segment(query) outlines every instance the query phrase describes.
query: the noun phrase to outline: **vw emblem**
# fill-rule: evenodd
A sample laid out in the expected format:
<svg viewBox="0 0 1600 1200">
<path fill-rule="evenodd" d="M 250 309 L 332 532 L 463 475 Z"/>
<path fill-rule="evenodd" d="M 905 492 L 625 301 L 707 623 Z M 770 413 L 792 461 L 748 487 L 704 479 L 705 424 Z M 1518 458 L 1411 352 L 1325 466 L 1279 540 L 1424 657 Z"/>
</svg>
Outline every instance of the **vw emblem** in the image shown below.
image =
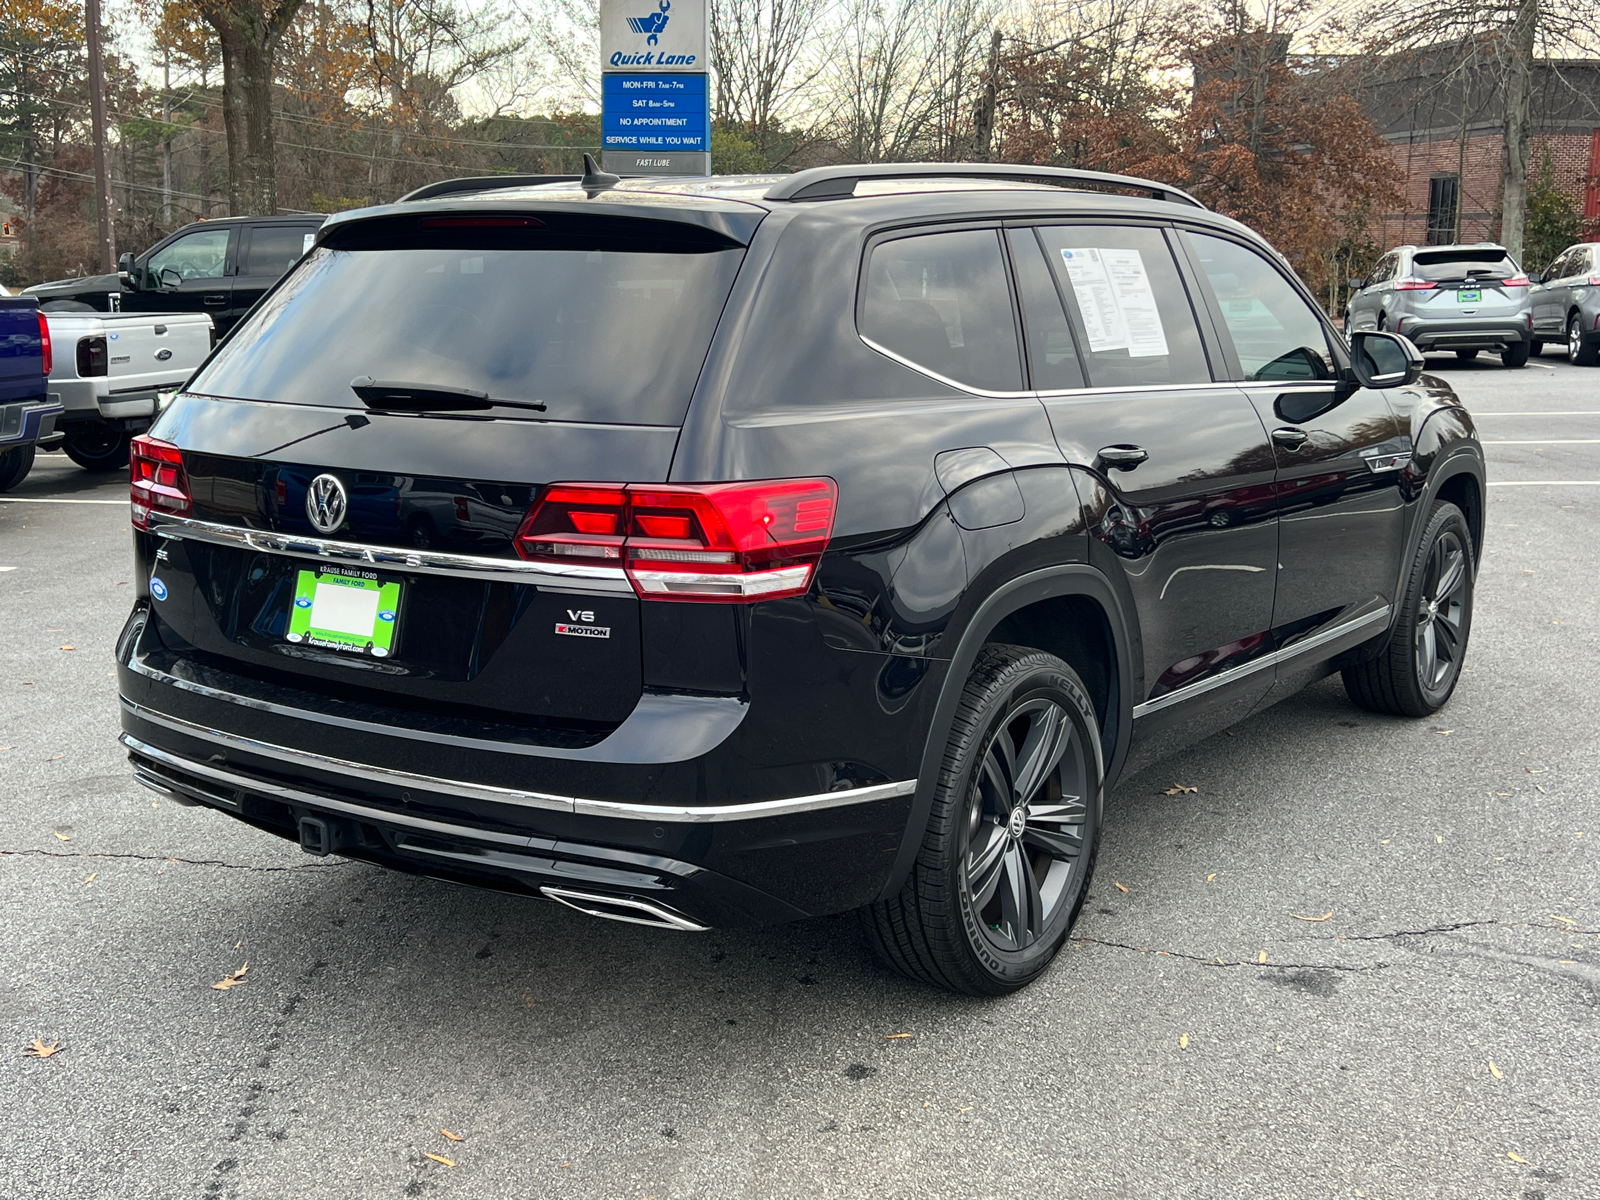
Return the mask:
<svg viewBox="0 0 1600 1200">
<path fill-rule="evenodd" d="M 322 474 L 313 479 L 308 490 L 305 507 L 308 517 L 315 528 L 322 533 L 331 533 L 338 529 L 345 519 L 348 501 L 346 490 L 342 482 L 332 474 Z"/>
</svg>

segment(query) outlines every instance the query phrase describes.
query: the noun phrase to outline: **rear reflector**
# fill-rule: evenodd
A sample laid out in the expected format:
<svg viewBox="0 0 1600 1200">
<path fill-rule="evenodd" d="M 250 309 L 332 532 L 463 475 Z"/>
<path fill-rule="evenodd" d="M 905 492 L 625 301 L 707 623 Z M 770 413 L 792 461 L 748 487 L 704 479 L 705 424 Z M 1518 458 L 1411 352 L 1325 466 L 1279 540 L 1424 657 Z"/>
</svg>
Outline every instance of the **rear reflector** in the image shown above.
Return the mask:
<svg viewBox="0 0 1600 1200">
<path fill-rule="evenodd" d="M 517 550 L 524 559 L 571 564 L 577 562 L 624 567 L 638 595 L 651 599 L 744 603 L 805 593 L 832 532 L 838 489 L 830 478 L 693 485 L 552 484 L 534 504 L 517 535 Z"/>
<path fill-rule="evenodd" d="M 187 516 L 191 510 L 191 497 L 181 451 L 175 445 L 144 435 L 133 438 L 130 447 L 130 495 L 133 525 L 141 530 L 148 529 L 151 512 L 162 512 L 178 516 Z"/>
</svg>

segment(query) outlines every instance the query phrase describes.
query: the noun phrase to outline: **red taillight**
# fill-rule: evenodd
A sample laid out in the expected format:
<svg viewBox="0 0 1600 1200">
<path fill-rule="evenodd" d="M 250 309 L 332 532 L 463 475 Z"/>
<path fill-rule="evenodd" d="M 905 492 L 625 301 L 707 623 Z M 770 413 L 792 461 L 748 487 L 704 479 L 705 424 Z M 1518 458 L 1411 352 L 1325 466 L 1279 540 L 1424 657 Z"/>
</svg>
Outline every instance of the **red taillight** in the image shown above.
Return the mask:
<svg viewBox="0 0 1600 1200">
<path fill-rule="evenodd" d="M 525 559 L 570 565 L 623 566 L 637 593 L 648 599 L 743 602 L 804 594 L 831 535 L 838 492 L 833 480 L 823 478 L 695 485 L 556 484 L 549 487 L 528 514 L 517 537 L 517 549 Z"/>
<path fill-rule="evenodd" d="M 175 445 L 144 435 L 133 438 L 130 447 L 130 493 L 133 525 L 141 530 L 149 528 L 149 516 L 155 511 L 185 517 L 191 512 L 191 497 L 181 451 Z"/>
<path fill-rule="evenodd" d="M 41 312 L 37 314 L 43 364 L 43 374 L 47 376 L 53 371 L 53 348 L 50 331 L 46 315 Z"/>
<path fill-rule="evenodd" d="M 1438 287 L 1438 283 L 1413 277 L 1407 277 L 1396 280 L 1394 284 L 1395 290 L 1409 291 L 1414 290 L 1430 290 Z"/>
<path fill-rule="evenodd" d="M 1500 281 L 1501 288 L 1522 288 L 1531 286 L 1529 277 L 1525 274 L 1518 274 Z"/>
</svg>

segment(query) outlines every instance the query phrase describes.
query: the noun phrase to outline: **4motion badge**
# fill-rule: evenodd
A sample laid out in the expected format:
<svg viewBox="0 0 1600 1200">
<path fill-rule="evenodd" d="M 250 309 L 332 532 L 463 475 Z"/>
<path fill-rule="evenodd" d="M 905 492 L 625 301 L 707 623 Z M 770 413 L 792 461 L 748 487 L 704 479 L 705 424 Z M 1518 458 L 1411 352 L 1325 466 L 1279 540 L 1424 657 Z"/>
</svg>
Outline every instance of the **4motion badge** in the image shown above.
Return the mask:
<svg viewBox="0 0 1600 1200">
<path fill-rule="evenodd" d="M 595 613 L 589 610 L 567 610 L 568 622 L 556 622 L 554 632 L 559 635 L 594 638 L 609 639 L 611 634 L 611 627 L 594 625 Z"/>
</svg>

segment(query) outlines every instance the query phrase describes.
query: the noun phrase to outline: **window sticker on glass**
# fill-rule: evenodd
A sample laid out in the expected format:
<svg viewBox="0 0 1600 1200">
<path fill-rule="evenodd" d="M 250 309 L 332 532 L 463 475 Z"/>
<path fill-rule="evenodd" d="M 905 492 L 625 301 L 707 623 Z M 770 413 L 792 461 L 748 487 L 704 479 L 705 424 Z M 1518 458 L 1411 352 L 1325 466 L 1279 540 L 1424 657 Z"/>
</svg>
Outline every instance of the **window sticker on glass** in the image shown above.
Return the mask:
<svg viewBox="0 0 1600 1200">
<path fill-rule="evenodd" d="M 1154 294 L 1139 249 L 1063 248 L 1061 252 L 1088 335 L 1092 353 L 1126 349 L 1130 358 L 1166 356 L 1169 351 Z"/>
</svg>

